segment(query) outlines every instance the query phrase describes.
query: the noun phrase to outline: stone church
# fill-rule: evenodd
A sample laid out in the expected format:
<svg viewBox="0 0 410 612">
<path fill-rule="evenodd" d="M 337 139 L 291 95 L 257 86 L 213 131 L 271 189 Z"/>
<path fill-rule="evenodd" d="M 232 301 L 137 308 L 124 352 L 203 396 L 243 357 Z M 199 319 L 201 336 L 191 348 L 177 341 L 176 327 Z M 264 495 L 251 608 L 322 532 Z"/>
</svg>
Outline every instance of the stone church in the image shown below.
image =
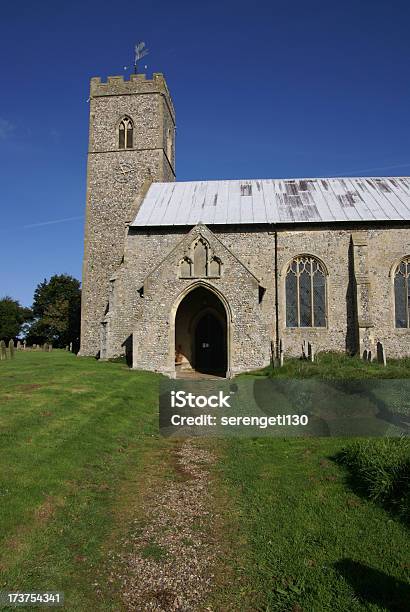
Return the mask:
<svg viewBox="0 0 410 612">
<path fill-rule="evenodd" d="M 330 350 L 374 357 L 376 344 L 381 341 L 388 357 L 410 356 L 410 178 L 314 178 L 175 182 L 175 110 L 163 75 L 154 73 L 152 80 L 138 73 L 127 80 L 122 77 L 91 78 L 85 243 L 83 277 L 81 355 L 91 355 L 106 359 L 125 354 L 133 368 L 156 371 L 175 377 L 191 370 L 229 377 L 241 372 L 264 367 L 283 350 L 285 356 L 300 356 L 303 341 L 311 342 L 316 352 Z"/>
</svg>

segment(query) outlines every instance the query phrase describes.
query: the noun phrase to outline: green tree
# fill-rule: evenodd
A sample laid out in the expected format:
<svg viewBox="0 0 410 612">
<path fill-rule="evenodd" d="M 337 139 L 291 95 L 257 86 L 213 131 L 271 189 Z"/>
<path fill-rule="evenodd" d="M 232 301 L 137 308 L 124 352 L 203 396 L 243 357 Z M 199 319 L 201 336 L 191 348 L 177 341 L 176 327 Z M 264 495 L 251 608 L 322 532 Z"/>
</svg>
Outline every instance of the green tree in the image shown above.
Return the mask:
<svg viewBox="0 0 410 612">
<path fill-rule="evenodd" d="M 48 342 L 57 347 L 64 347 L 72 342 L 75 348 L 79 347 L 80 327 L 80 315 L 81 295 L 80 282 L 72 276 L 64 274 L 52 276 L 49 281 L 45 280 L 39 284 L 35 290 L 32 309 L 35 320 L 27 335 L 27 340 L 32 343 L 39 343 Z"/>
<path fill-rule="evenodd" d="M 3 340 L 8 344 L 9 340 L 17 338 L 21 333 L 25 323 L 33 317 L 31 309 L 22 307 L 18 301 L 6 296 L 0 299 L 0 339 Z"/>
</svg>

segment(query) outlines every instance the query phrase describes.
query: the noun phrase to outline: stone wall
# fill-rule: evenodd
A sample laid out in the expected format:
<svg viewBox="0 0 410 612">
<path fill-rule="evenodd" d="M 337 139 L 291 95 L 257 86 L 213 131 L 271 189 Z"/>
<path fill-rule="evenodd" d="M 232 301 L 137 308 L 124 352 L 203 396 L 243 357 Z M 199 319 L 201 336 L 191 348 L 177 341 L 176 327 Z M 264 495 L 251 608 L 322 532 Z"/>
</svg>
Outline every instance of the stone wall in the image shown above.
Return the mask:
<svg viewBox="0 0 410 612">
<path fill-rule="evenodd" d="M 166 150 L 166 135 L 170 129 L 173 136 L 175 117 L 171 99 L 162 75 L 155 74 L 152 80 L 145 79 L 144 75 L 132 75 L 128 82 L 121 77 L 109 77 L 107 83 L 102 83 L 98 77 L 91 80 L 90 99 L 90 123 L 87 174 L 86 219 L 83 271 L 81 347 L 80 355 L 97 355 L 100 349 L 101 322 L 106 314 L 111 276 L 117 272 L 123 257 L 126 225 L 136 198 L 149 173 L 153 181 L 174 181 L 173 159 L 168 160 Z M 133 149 L 119 150 L 118 133 L 119 122 L 126 115 L 134 122 Z"/>
<path fill-rule="evenodd" d="M 410 253 L 410 227 L 397 228 L 380 226 L 369 228 L 356 225 L 335 227 L 281 228 L 277 233 L 278 301 L 279 334 L 284 343 L 285 355 L 300 356 L 302 341 L 307 340 L 313 343 L 315 351 L 330 350 L 354 352 L 358 350 L 358 315 L 356 274 L 362 274 L 361 263 L 355 257 L 352 239 L 359 232 L 367 250 L 367 260 L 371 316 L 366 319 L 366 332 L 372 342 L 382 341 L 388 357 L 410 355 L 410 330 L 395 329 L 392 269 L 400 259 Z M 124 262 L 113 281 L 112 302 L 106 319 L 109 326 L 109 354 L 113 356 L 131 349 L 132 339 L 134 344 L 134 367 L 158 370 L 172 374 L 174 350 L 173 318 L 179 297 L 199 280 L 178 278 L 178 264 L 193 236 L 185 229 L 140 230 L 131 228 L 126 242 Z M 231 373 L 265 366 L 271 357 L 271 341 L 276 343 L 275 278 L 275 234 L 271 227 L 239 226 L 235 228 L 213 227 L 212 231 L 199 225 L 194 231 L 203 231 L 223 263 L 221 278 L 202 280 L 223 296 L 232 314 L 231 333 Z M 327 326 L 323 328 L 286 328 L 285 305 L 285 278 L 287 266 L 293 257 L 304 254 L 313 255 L 322 261 L 326 269 Z"/>
<path fill-rule="evenodd" d="M 98 78 L 91 79 L 90 96 L 90 117 L 82 304 L 81 354 L 110 357 L 126 353 L 137 367 L 174 373 L 174 326 L 175 310 L 182 296 L 198 283 L 208 286 L 223 302 L 229 321 L 229 373 L 261 367 L 269 362 L 273 348 L 282 339 L 286 355 L 300 355 L 303 340 L 311 342 L 316 350 L 362 351 L 381 341 L 389 357 L 410 355 L 410 329 L 395 329 L 393 282 L 392 272 L 401 258 L 410 255 L 410 227 L 407 223 L 377 224 L 292 225 L 279 227 L 247 225 L 186 228 L 129 228 L 149 181 L 175 181 L 175 112 L 165 80 L 161 74 L 154 74 L 151 80 L 142 75 L 132 75 L 128 81 L 121 77 L 109 77 L 105 84 Z M 286 328 L 285 279 L 287 266 L 293 257 L 306 254 L 319 258 L 326 270 L 327 322 L 324 328 Z M 189 250 L 192 239 L 202 234 L 222 263 L 222 275 L 211 278 L 180 278 L 179 261 Z M 134 125 L 133 149 L 119 150 L 118 127 L 123 116 L 131 117 Z"/>
</svg>

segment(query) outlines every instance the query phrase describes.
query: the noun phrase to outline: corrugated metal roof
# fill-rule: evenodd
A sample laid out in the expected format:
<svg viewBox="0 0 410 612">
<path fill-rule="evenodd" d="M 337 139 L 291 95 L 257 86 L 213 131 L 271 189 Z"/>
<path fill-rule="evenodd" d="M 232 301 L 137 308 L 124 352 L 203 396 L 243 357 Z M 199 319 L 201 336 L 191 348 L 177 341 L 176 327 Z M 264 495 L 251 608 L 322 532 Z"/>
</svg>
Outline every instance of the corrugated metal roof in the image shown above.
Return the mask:
<svg viewBox="0 0 410 612">
<path fill-rule="evenodd" d="M 365 178 L 281 179 L 209 181 L 154 183 L 150 186 L 132 226 L 136 227 L 155 226 L 195 225 L 201 223 L 208 225 L 231 224 L 298 223 L 369 221 L 391 221 L 410 220 L 410 177 L 391 177 Z"/>
</svg>

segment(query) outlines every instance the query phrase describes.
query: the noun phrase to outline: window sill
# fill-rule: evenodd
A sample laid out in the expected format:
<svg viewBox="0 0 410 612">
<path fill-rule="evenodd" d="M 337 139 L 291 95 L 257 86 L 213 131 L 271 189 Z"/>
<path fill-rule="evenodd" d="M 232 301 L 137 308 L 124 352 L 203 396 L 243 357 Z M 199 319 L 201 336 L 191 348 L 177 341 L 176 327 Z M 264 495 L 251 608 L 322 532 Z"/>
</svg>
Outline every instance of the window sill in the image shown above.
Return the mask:
<svg viewBox="0 0 410 612">
<path fill-rule="evenodd" d="M 315 332 L 322 331 L 326 332 L 330 330 L 328 326 L 320 327 L 289 327 L 285 326 L 284 329 L 287 331 L 298 331 L 307 332 L 311 331 Z"/>
</svg>

